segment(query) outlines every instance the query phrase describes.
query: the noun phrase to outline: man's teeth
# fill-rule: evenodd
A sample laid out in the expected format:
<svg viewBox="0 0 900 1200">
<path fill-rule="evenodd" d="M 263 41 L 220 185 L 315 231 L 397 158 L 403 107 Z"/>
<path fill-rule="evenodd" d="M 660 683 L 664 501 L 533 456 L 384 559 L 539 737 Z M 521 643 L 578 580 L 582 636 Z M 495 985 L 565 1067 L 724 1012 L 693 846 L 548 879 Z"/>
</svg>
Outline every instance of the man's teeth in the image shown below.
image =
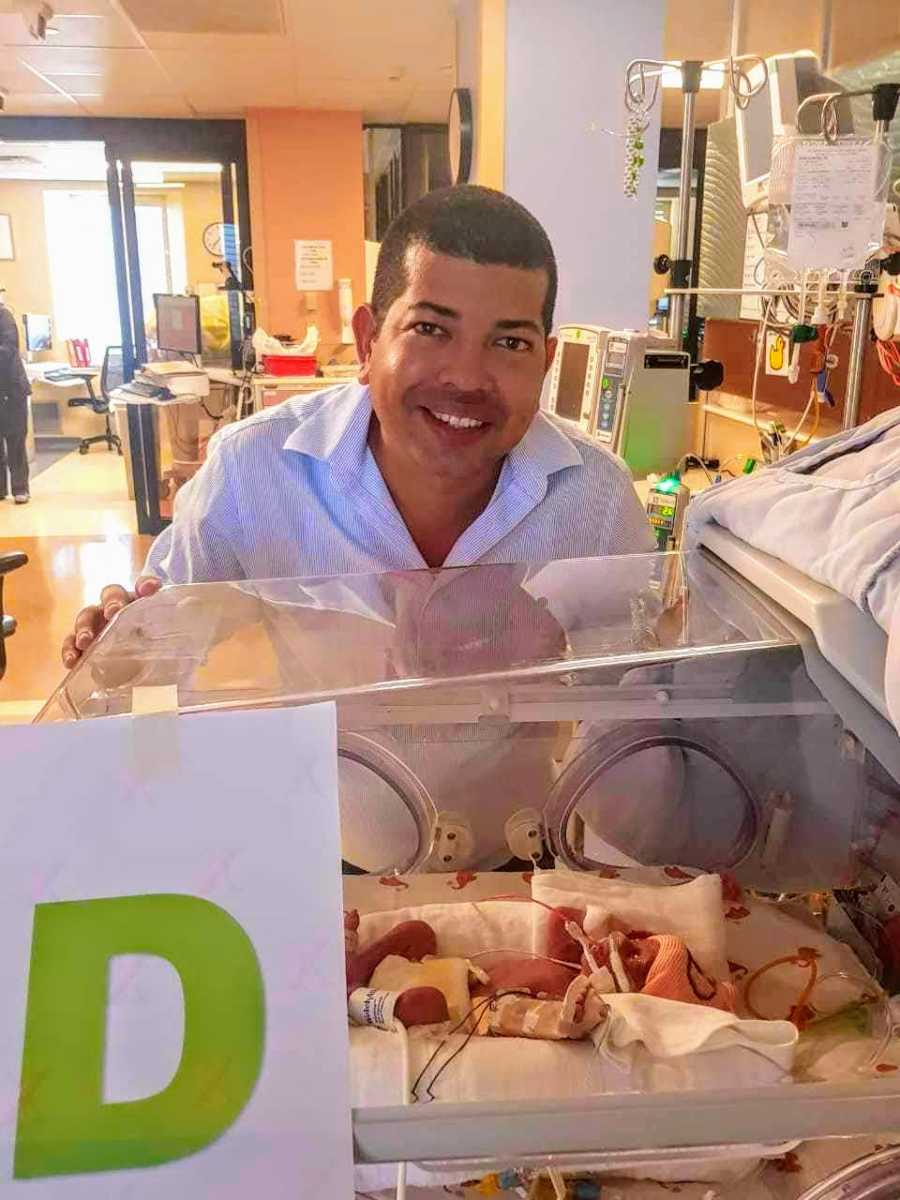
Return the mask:
<svg viewBox="0 0 900 1200">
<path fill-rule="evenodd" d="M 473 418 L 463 417 L 437 412 L 432 412 L 433 416 L 444 423 L 449 425 L 454 428 L 466 429 L 477 428 L 483 426 L 484 422 L 478 420 Z"/>
</svg>

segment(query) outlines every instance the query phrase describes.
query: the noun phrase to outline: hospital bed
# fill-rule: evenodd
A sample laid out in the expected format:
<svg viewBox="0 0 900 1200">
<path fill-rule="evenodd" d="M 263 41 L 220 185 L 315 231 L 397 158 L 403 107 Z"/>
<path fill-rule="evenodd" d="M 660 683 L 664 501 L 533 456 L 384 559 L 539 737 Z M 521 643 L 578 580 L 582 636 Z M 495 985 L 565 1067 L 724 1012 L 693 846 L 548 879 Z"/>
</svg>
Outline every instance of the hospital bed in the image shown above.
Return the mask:
<svg viewBox="0 0 900 1200">
<path fill-rule="evenodd" d="M 667 1016 L 637 1035 L 627 1013 L 620 1037 L 562 1043 L 430 1033 L 412 1039 L 412 1075 L 438 1055 L 413 1104 L 396 1034 L 362 1026 L 350 1029 L 357 1187 L 364 1192 L 390 1187 L 396 1162 L 408 1161 L 411 1186 L 440 1189 L 507 1168 L 602 1172 L 627 1196 L 656 1196 L 660 1182 L 694 1196 L 794 1197 L 900 1130 L 900 1056 L 884 963 L 847 924 L 836 897 L 859 899 L 886 871 L 900 877 L 900 740 L 890 724 L 881 681 L 887 637 L 851 603 L 712 526 L 697 551 L 630 558 L 169 588 L 121 613 L 51 699 L 40 720 L 94 719 L 131 712 L 144 689 L 165 687 L 180 712 L 332 700 L 337 705 L 345 899 L 371 937 L 409 915 L 428 919 L 454 954 L 534 950 L 544 906 L 560 897 L 673 930 L 713 974 L 723 956 L 738 997 L 737 1026 L 673 1047 Z M 806 979 L 801 963 L 776 964 L 801 949 L 831 986 L 809 994 L 814 1021 L 799 1038 L 787 1016 Z M 900 1185 L 900 1159 L 872 1166 Z M 855 1190 L 852 1179 L 840 1196 L 897 1194 Z M 742 988 L 758 977 L 752 1008 Z M 826 1038 L 814 1020 L 834 1018 Z M 697 1008 L 692 1035 L 710 1011 Z"/>
</svg>

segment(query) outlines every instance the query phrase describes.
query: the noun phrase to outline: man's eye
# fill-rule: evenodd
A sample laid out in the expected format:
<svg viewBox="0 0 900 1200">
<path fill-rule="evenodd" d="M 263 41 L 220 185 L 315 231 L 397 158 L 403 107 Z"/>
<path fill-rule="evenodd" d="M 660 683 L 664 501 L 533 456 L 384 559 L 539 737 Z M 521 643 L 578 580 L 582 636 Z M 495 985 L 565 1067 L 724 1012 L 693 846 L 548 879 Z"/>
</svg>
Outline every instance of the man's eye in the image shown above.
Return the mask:
<svg viewBox="0 0 900 1200">
<path fill-rule="evenodd" d="M 515 336 L 506 336 L 498 340 L 498 344 L 503 348 L 515 352 L 525 352 L 531 349 L 531 343 L 523 338 Z"/>
<path fill-rule="evenodd" d="M 416 323 L 413 327 L 416 332 L 423 336 L 430 337 L 441 336 L 444 332 L 443 328 L 432 322 L 422 321 Z"/>
</svg>

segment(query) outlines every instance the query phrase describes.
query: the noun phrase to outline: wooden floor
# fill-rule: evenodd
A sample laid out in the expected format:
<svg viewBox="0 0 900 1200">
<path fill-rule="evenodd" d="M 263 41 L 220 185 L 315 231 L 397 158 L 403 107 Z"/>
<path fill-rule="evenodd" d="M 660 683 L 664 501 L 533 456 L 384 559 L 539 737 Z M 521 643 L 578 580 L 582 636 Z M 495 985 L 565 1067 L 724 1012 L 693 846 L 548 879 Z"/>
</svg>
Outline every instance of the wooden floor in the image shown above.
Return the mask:
<svg viewBox="0 0 900 1200">
<path fill-rule="evenodd" d="M 31 503 L 17 507 L 9 500 L 0 502 L 0 537 L 83 536 L 103 537 L 136 533 L 136 517 L 134 503 L 128 499 L 124 459 L 98 445 L 84 456 L 74 452 L 65 456 L 33 479 L 31 485 Z"/>
<path fill-rule="evenodd" d="M 32 502 L 16 508 L 9 500 L 0 502 L 0 553 L 20 549 L 29 555 L 29 564 L 6 578 L 3 609 L 16 617 L 20 627 L 7 644 L 8 667 L 0 686 L 0 723 L 31 719 L 65 675 L 60 658 L 60 645 L 76 613 L 86 604 L 95 602 L 103 585 L 113 582 L 131 583 L 139 571 L 152 538 L 137 536 L 134 506 L 127 496 L 123 459 L 98 447 L 89 455 L 70 454 L 40 474 L 32 481 Z"/>
</svg>

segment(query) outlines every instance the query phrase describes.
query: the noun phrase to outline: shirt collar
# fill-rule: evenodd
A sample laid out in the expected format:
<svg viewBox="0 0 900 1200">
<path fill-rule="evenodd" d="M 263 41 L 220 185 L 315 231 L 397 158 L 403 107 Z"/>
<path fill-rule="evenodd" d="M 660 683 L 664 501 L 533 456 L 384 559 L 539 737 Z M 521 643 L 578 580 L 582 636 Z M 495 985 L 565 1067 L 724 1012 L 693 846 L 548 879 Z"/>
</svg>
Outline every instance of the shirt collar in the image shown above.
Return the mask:
<svg viewBox="0 0 900 1200">
<path fill-rule="evenodd" d="M 366 454 L 368 431 L 372 412 L 369 388 L 356 382 L 329 391 L 327 396 L 322 393 L 292 401 L 300 421 L 284 443 L 284 448 L 311 456 L 358 475 L 362 472 Z M 526 491 L 538 498 L 545 495 L 549 476 L 568 467 L 584 465 L 573 441 L 544 412 L 538 412 L 525 435 L 507 457 L 505 474 L 511 475 Z M 307 414 L 301 411 L 307 407 L 313 410 Z"/>
<path fill-rule="evenodd" d="M 539 411 L 525 435 L 509 454 L 507 460 L 509 472 L 524 489 L 539 499 L 546 493 L 548 479 L 552 474 L 570 467 L 584 465 L 581 456 L 572 440 L 544 413 Z"/>
<path fill-rule="evenodd" d="M 297 397 L 290 402 L 299 421 L 284 443 L 284 449 L 298 452 L 323 461 L 356 459 L 360 467 L 364 456 L 371 414 L 371 406 L 368 387 L 355 382 L 308 396 Z"/>
</svg>

